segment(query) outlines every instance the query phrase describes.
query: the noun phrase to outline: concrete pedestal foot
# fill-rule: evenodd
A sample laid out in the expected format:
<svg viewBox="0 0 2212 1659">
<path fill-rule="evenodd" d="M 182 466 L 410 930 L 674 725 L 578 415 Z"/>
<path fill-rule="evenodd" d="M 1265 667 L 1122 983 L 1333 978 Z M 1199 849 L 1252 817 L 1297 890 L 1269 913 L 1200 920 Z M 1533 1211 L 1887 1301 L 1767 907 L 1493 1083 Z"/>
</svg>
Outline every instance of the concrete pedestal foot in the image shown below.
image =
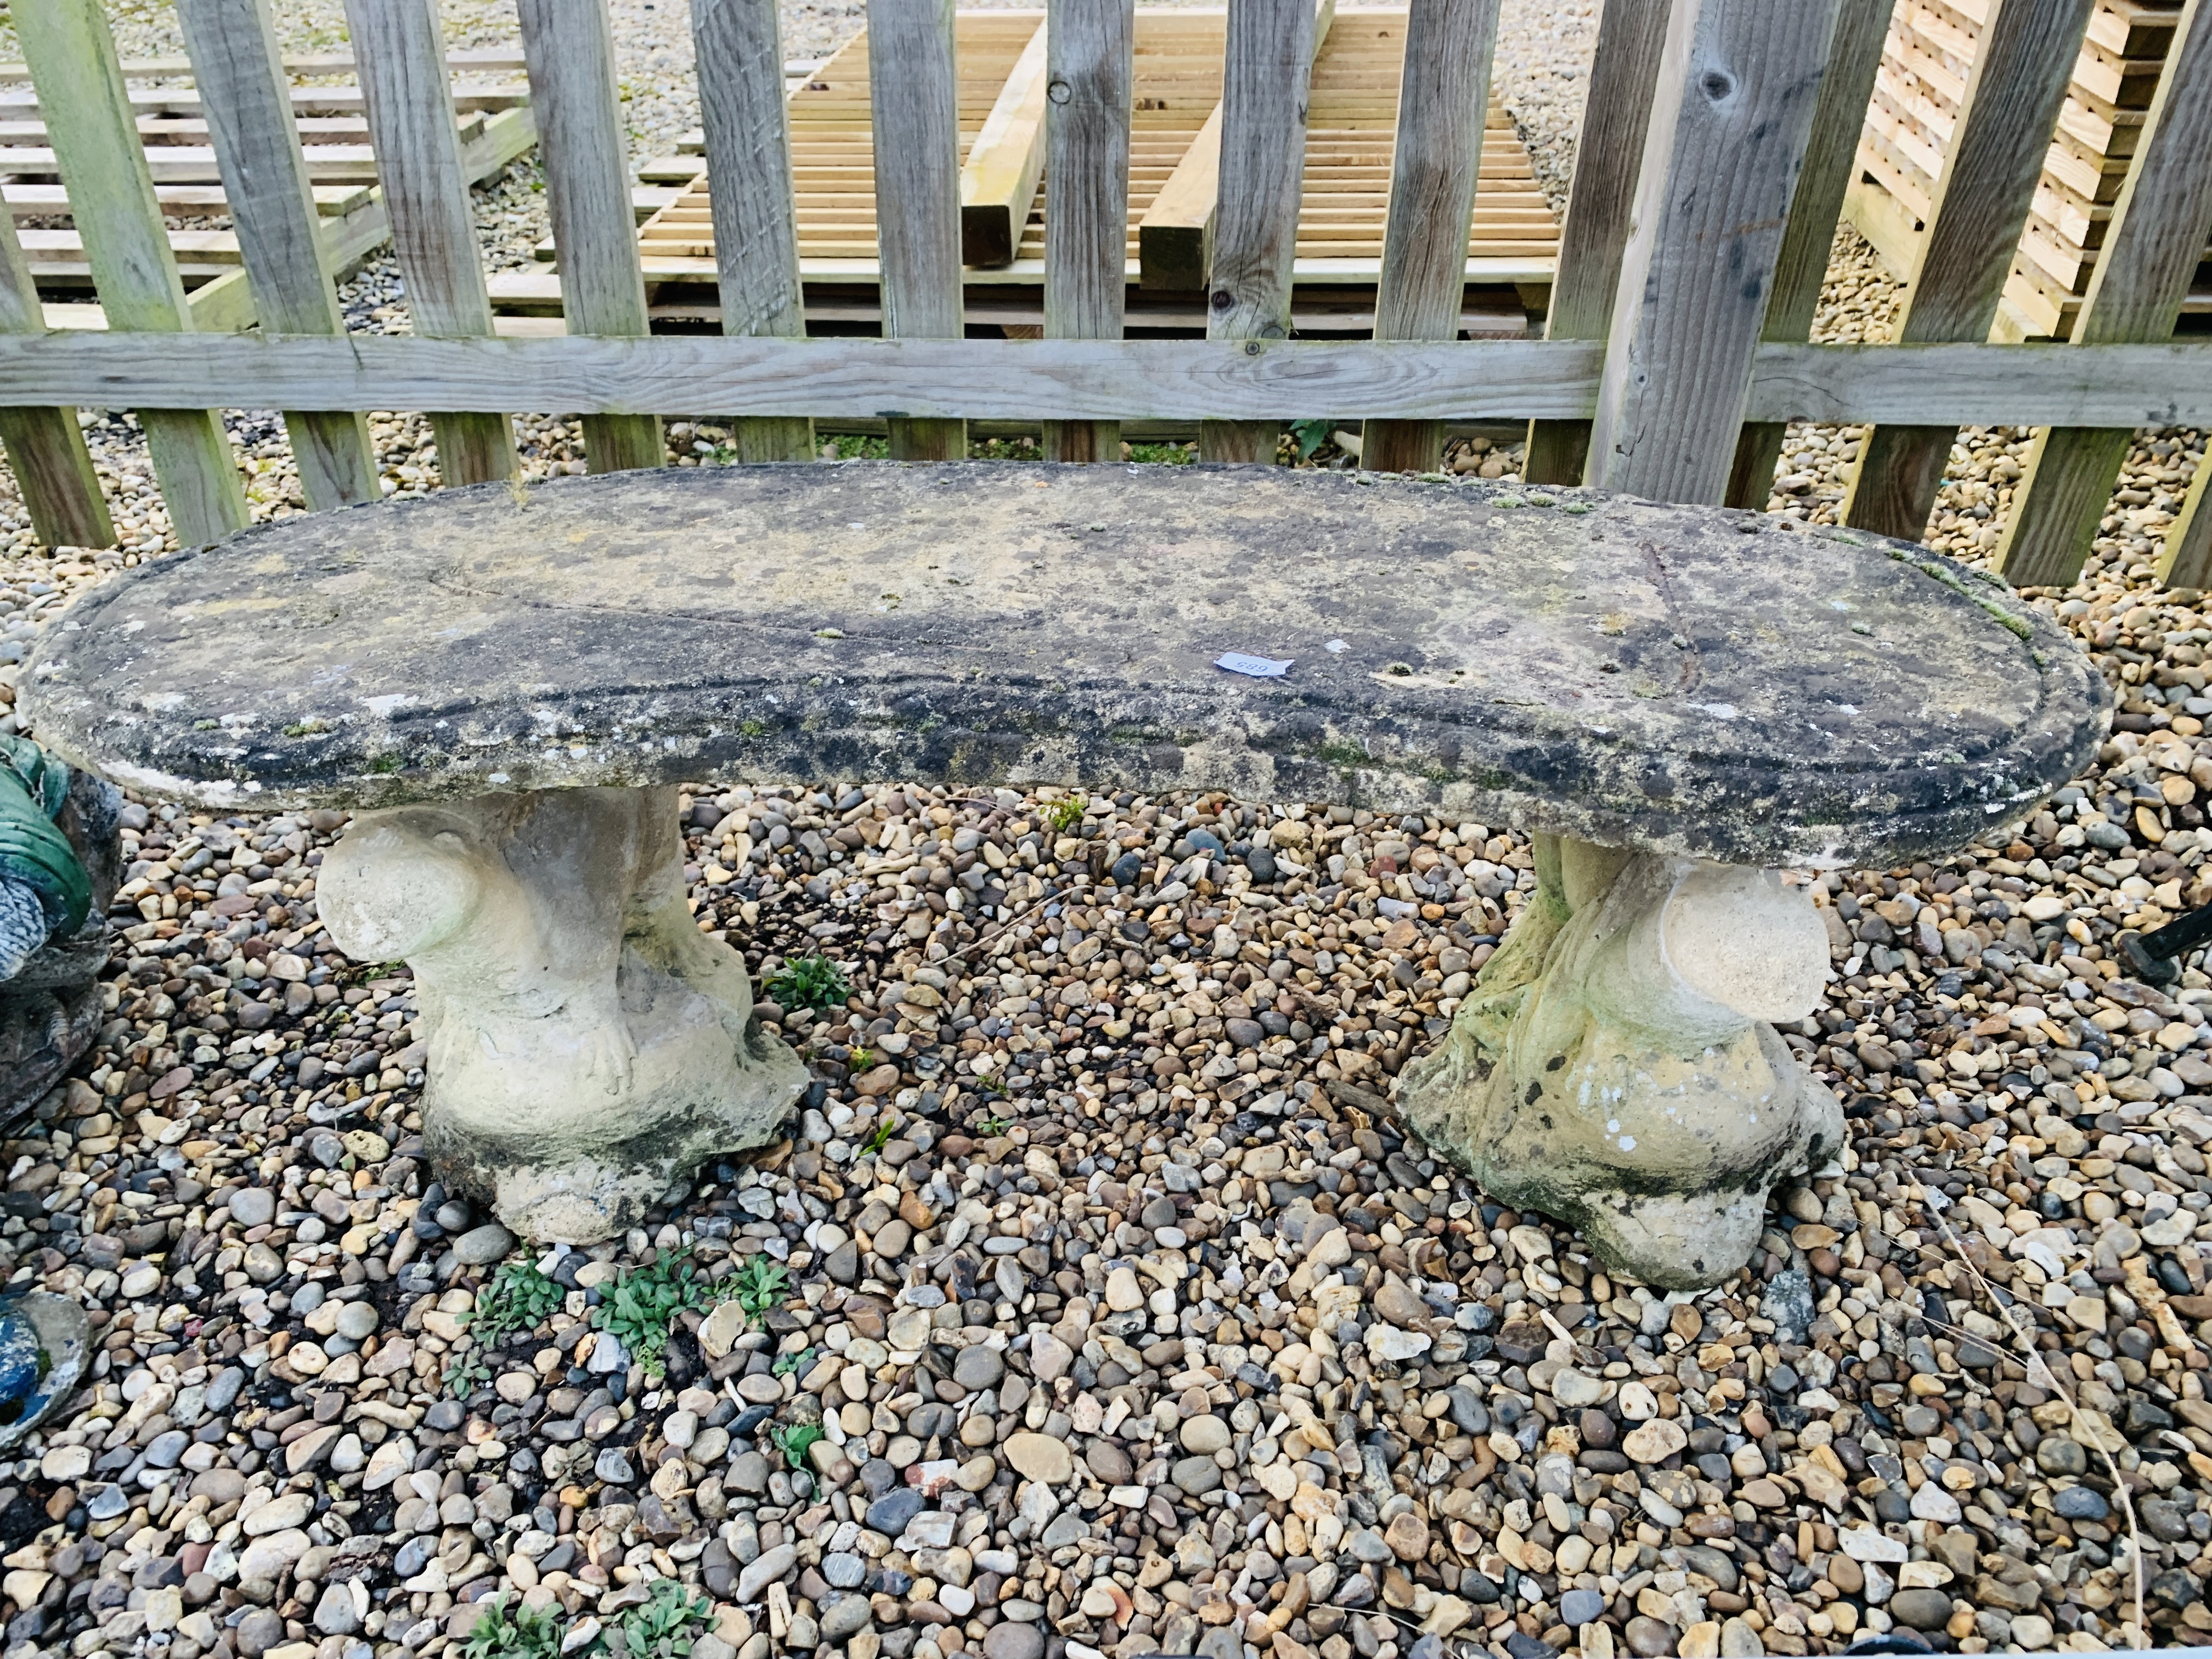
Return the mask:
<svg viewBox="0 0 2212 1659">
<path fill-rule="evenodd" d="M 1537 891 L 1458 1013 L 1443 1046 L 1401 1076 L 1396 1101 L 1411 1125 L 1498 1199 L 1574 1224 L 1609 1271 L 1654 1285 L 1686 1290 L 1720 1283 L 1747 1261 L 1762 1230 L 1766 1196 L 1776 1182 L 1826 1162 L 1843 1142 L 1839 1104 L 1790 1054 L 1771 1023 L 1802 1019 L 1816 1006 L 1828 969 L 1826 936 L 1808 897 L 1765 872 L 1539 837 Z"/>
<path fill-rule="evenodd" d="M 322 868 L 319 910 L 333 940 L 358 960 L 406 960 L 414 970 L 428 1048 L 424 1141 L 444 1180 L 489 1200 L 504 1225 L 529 1239 L 588 1244 L 635 1224 L 670 1186 L 708 1158 L 769 1143 L 807 1080 L 797 1055 L 759 1030 L 743 957 L 700 933 L 685 905 L 675 789 L 592 787 L 502 795 L 367 813 L 358 817 Z"/>
</svg>

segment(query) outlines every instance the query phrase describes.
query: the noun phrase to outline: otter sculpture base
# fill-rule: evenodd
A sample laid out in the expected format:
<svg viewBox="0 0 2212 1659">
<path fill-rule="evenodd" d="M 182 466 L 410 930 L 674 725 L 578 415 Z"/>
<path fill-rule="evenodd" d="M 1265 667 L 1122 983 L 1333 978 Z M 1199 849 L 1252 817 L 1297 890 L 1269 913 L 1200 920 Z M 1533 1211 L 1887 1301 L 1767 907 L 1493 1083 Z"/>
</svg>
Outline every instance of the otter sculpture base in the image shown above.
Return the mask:
<svg viewBox="0 0 2212 1659">
<path fill-rule="evenodd" d="M 686 907 L 675 789 L 592 787 L 494 796 L 362 814 L 325 860 L 319 885 L 321 916 L 337 945 L 359 960 L 406 960 L 414 970 L 428 1048 L 423 1139 L 447 1184 L 487 1199 L 505 1226 L 530 1240 L 588 1244 L 626 1229 L 704 1160 L 773 1141 L 807 1079 L 797 1055 L 760 1030 L 742 956 L 700 933 Z"/>
<path fill-rule="evenodd" d="M 1538 837 L 1537 891 L 1460 1011 L 1443 1047 L 1401 1077 L 1396 1102 L 1415 1130 L 1503 1200 L 1574 1224 L 1609 1271 L 1654 1285 L 1682 1290 L 1717 1285 L 1744 1266 L 1762 1232 L 1767 1194 L 1778 1182 L 1825 1163 L 1843 1144 L 1842 1113 L 1835 1097 L 1798 1064 L 1770 1022 L 1803 1018 L 1817 1004 L 1828 969 L 1826 935 L 1808 896 L 1765 872 Z"/>
</svg>

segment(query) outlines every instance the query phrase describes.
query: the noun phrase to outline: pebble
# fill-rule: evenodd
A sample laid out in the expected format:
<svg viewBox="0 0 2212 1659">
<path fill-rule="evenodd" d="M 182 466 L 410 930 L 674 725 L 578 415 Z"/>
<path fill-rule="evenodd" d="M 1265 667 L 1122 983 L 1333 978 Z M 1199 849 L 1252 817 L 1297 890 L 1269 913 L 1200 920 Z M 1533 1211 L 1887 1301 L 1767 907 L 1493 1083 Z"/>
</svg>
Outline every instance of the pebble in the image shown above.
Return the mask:
<svg viewBox="0 0 2212 1659">
<path fill-rule="evenodd" d="M 1576 1409 L 1595 1405 L 1603 1398 L 1606 1389 L 1601 1381 L 1573 1370 L 1562 1370 L 1553 1377 L 1553 1395 L 1563 1407 Z"/>
<path fill-rule="evenodd" d="M 1014 1434 L 1004 1444 L 1007 1460 L 1023 1477 L 1050 1486 L 1062 1485 L 1073 1476 L 1074 1459 L 1066 1442 L 1043 1434 L 1024 1432 Z"/>
<path fill-rule="evenodd" d="M 961 1349 L 954 1363 L 952 1379 L 963 1388 L 972 1392 L 996 1387 L 1005 1375 L 1004 1359 L 998 1352 L 987 1346 L 976 1345 Z"/>
<path fill-rule="evenodd" d="M 1231 1432 L 1226 1421 L 1209 1413 L 1190 1417 L 1180 1425 L 1178 1431 L 1182 1444 L 1190 1453 L 1207 1456 L 1227 1449 L 1232 1443 Z"/>
<path fill-rule="evenodd" d="M 453 1248 L 455 1257 L 464 1264 L 480 1267 L 497 1262 L 506 1256 L 514 1246 L 514 1238 L 503 1226 L 492 1223 L 470 1230 L 453 1241 Z"/>
<path fill-rule="evenodd" d="M 1687 1443 L 1687 1433 L 1675 1419 L 1655 1418 L 1626 1434 L 1620 1440 L 1621 1452 L 1638 1464 L 1656 1464 L 1683 1449 Z"/>
<path fill-rule="evenodd" d="M 1893 1620 L 1915 1630 L 1933 1631 L 1945 1627 L 1952 1614 L 1953 1598 L 1944 1591 L 1930 1589 L 1900 1589 L 1892 1597 L 1887 1606 Z"/>
<path fill-rule="evenodd" d="M 744 1567 L 737 1580 L 733 1599 L 741 1605 L 759 1601 L 769 1584 L 780 1582 L 797 1563 L 796 1546 L 786 1542 L 763 1551 L 758 1557 Z"/>
<path fill-rule="evenodd" d="M 276 1195 L 264 1188 L 246 1187 L 233 1192 L 228 1200 L 231 1218 L 241 1227 L 249 1228 L 267 1225 L 273 1220 L 276 1211 Z"/>
</svg>

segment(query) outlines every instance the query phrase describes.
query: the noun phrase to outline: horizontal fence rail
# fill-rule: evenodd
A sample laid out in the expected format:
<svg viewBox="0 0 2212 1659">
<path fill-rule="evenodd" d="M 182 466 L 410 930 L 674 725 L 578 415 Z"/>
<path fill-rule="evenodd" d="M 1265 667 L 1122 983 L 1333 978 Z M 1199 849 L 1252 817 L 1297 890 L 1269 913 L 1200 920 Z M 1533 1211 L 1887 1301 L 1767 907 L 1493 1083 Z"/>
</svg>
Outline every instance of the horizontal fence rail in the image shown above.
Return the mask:
<svg viewBox="0 0 2212 1659">
<path fill-rule="evenodd" d="M 108 405 L 187 398 L 246 409 L 305 404 L 345 410 L 459 410 L 500 400 L 519 409 L 581 414 L 817 416 L 827 418 L 1026 419 L 1271 420 L 1297 416 L 1474 422 L 1588 419 L 1596 406 L 1604 346 L 1575 340 L 1436 343 L 1380 342 L 811 340 L 675 336 L 561 339 L 0 335 L 0 406 Z M 1882 422 L 1913 416 L 1963 425 L 1998 423 L 2130 428 L 2212 425 L 2212 344 L 1877 346 L 1765 343 L 1754 349 L 1746 419 L 1759 422 Z"/>
</svg>

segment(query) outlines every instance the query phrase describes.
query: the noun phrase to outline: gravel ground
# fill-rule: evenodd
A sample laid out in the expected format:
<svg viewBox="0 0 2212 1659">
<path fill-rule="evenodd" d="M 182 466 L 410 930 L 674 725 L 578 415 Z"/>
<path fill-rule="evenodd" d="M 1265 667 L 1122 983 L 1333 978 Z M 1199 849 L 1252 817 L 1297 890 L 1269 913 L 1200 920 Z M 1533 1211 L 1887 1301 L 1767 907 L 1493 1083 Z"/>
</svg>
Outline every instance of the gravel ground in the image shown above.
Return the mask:
<svg viewBox="0 0 2212 1659">
<path fill-rule="evenodd" d="M 1443 1653 L 1819 1653 L 1892 1627 L 1953 1650 L 2123 1645 L 2140 1580 L 2152 1640 L 2206 1640 L 2212 1536 L 2211 1306 L 2197 1231 L 2212 1239 L 2212 981 L 2195 969 L 2163 994 L 2115 974 L 2112 937 L 2206 901 L 2209 614 L 2149 586 L 2149 562 L 2203 442 L 2141 434 L 2083 583 L 2040 598 L 2084 638 L 2125 699 L 2095 768 L 2008 840 L 1944 864 L 1820 878 L 1838 978 L 1790 1044 L 1846 1099 L 1854 1136 L 1840 1165 L 1779 1193 L 1760 1254 L 1735 1283 L 1686 1300 L 1607 1280 L 1565 1230 L 1499 1208 L 1402 1133 L 1380 1096 L 1447 1021 L 1531 884 L 1527 844 L 1510 830 L 1203 799 L 961 798 L 904 787 L 703 796 L 688 804 L 698 905 L 744 950 L 818 1083 L 793 1143 L 700 1182 L 623 1242 L 527 1261 L 422 1164 L 412 982 L 317 948 L 313 882 L 339 818 L 199 817 L 137 805 L 109 1022 L 89 1069 L 7 1141 L 0 1272 L 85 1299 L 99 1323 L 96 1385 L 0 1466 L 6 1659 L 374 1659 L 562 1651 L 752 1659 L 825 1646 L 856 1659 L 1079 1659 L 1193 1650 L 1216 1659 L 1440 1659 Z M 120 553 L 40 550 L 0 480 L 0 659 L 16 660 L 79 588 L 173 544 L 132 421 L 101 415 L 88 428 L 125 536 Z M 1568 166 L 1591 7 L 1508 5 L 1498 80 L 1554 191 Z M 680 6 L 624 4 L 619 33 L 639 155 L 688 127 Z M 1962 433 L 1932 540 L 1969 560 L 1995 542 L 2027 434 Z M 1793 428 L 1771 509 L 1832 515 L 1857 431 Z M 1826 339 L 1879 336 L 1895 288 L 1844 232 L 1818 329 Z M 281 425 L 252 413 L 232 419 L 263 517 L 299 505 Z M 526 164 L 478 198 L 490 256 L 520 260 L 543 228 Z M 374 428 L 393 491 L 435 484 L 425 422 L 396 416 Z M 521 431 L 532 476 L 582 466 L 575 424 L 538 418 Z M 781 975 L 817 951 L 843 965 L 849 997 L 808 1012 Z M 355 327 L 404 326 L 388 264 L 347 287 Z M 793 57 L 833 46 L 857 6 L 787 6 Z M 174 48 L 165 12 L 118 9 L 126 53 Z M 459 40 L 503 38 L 511 11 L 446 3 Z M 290 0 L 290 39 L 323 44 L 337 6 Z M 678 459 L 713 460 L 720 429 L 676 423 Z M 1510 477 L 1514 450 L 1468 447 L 1454 464 Z"/>
</svg>

